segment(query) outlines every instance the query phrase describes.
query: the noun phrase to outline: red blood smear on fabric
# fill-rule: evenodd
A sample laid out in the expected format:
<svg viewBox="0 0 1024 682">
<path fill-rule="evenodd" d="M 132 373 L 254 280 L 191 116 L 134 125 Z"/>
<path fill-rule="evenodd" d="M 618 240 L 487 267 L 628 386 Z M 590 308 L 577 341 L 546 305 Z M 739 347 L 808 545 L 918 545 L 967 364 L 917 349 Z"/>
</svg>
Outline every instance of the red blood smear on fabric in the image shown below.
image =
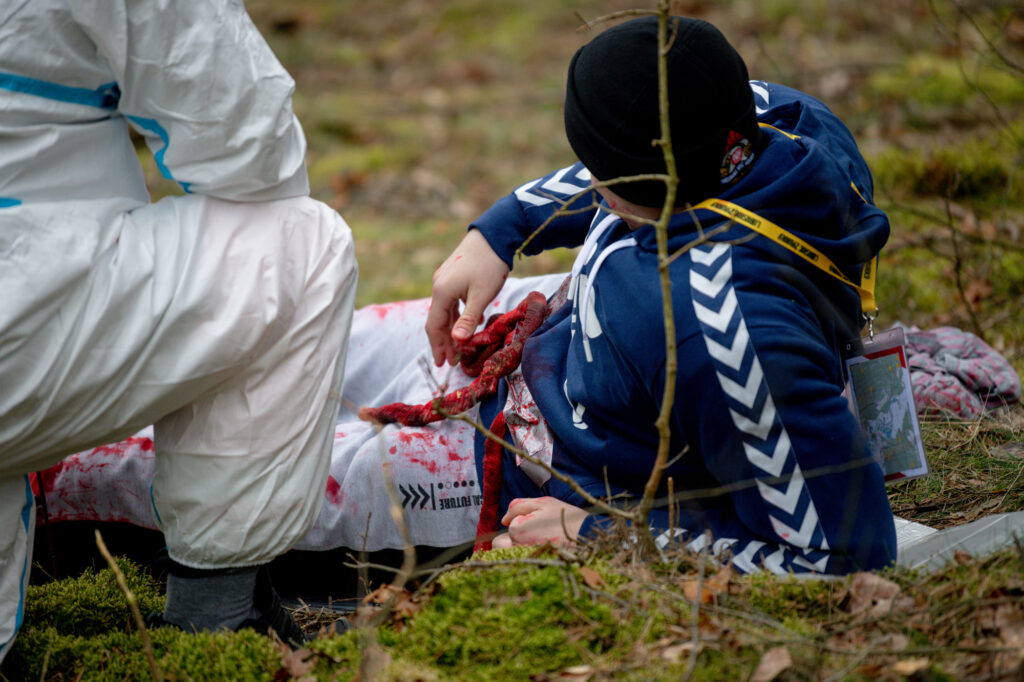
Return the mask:
<svg viewBox="0 0 1024 682">
<path fill-rule="evenodd" d="M 30 474 L 30 482 L 34 495 L 40 495 L 39 485 L 41 480 L 43 493 L 49 494 L 55 491 L 58 478 L 65 472 L 76 472 L 84 474 L 104 468 L 111 463 L 105 458 L 131 456 L 139 451 L 146 452 L 151 452 L 155 449 L 152 439 L 147 437 L 131 437 L 119 442 L 101 446 L 68 457 L 53 466 L 39 472 Z M 81 480 L 78 485 L 85 485 Z"/>
<path fill-rule="evenodd" d="M 550 311 L 543 295 L 535 291 L 527 295 L 526 299 L 510 312 L 500 316 L 484 329 L 459 346 L 463 358 L 469 357 L 468 366 L 464 358 L 464 370 L 472 376 L 469 370 L 479 371 L 477 378 L 468 386 L 447 394 L 441 399 L 418 405 L 395 403 L 376 408 L 364 407 L 357 412 L 360 419 L 386 424 L 395 423 L 410 426 L 420 426 L 444 419 L 446 415 L 464 412 L 482 399 L 496 393 L 499 379 L 511 373 L 520 363 L 525 341 L 545 320 Z M 504 347 L 496 348 L 504 342 Z"/>
<path fill-rule="evenodd" d="M 333 476 L 329 476 L 326 485 L 326 497 L 332 504 L 339 505 L 340 484 Z"/>
</svg>

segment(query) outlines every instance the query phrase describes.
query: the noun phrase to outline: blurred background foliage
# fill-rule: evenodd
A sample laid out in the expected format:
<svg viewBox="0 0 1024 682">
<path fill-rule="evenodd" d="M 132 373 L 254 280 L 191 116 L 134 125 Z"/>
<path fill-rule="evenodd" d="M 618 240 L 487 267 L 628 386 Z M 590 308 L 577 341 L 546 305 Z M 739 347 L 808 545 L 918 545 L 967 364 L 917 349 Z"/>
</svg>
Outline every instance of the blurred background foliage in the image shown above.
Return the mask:
<svg viewBox="0 0 1024 682">
<path fill-rule="evenodd" d="M 340 210 L 355 231 L 360 267 L 359 304 L 429 295 L 430 275 L 461 237 L 468 222 L 519 184 L 575 160 L 562 131 L 563 88 L 569 56 L 593 34 L 579 30 L 583 22 L 617 10 L 654 6 L 626 0 L 551 0 L 527 3 L 504 0 L 293 0 L 249 0 L 246 7 L 297 84 L 295 107 L 309 139 L 308 161 L 313 195 Z M 684 0 L 674 3 L 676 13 L 705 18 L 720 27 L 746 59 L 752 77 L 788 84 L 822 99 L 848 123 L 876 175 L 875 200 L 892 218 L 893 234 L 883 255 L 879 282 L 880 322 L 884 327 L 898 321 L 926 328 L 951 324 L 977 333 L 1024 371 L 1024 236 L 1024 8 L 1017 2 L 994 0 L 892 0 L 883 4 L 850 0 Z M 561 271 L 571 266 L 572 252 L 553 252 L 517 263 L 516 274 Z M 144 161 L 155 197 L 171 191 L 148 158 Z"/>
</svg>

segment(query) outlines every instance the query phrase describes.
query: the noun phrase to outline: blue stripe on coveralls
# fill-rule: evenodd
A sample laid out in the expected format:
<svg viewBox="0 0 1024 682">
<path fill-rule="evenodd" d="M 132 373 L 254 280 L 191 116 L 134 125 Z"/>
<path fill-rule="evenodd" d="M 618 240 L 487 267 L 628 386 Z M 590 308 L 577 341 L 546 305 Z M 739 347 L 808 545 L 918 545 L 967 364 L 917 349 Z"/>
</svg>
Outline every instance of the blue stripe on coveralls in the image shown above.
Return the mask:
<svg viewBox="0 0 1024 682">
<path fill-rule="evenodd" d="M 100 86 L 95 90 L 65 85 L 4 72 L 0 72 L 0 89 L 32 95 L 58 101 L 95 107 L 106 110 L 116 110 L 120 97 L 120 92 L 116 83 L 108 83 Z"/>
<path fill-rule="evenodd" d="M 5 197 L 0 197 L 0 209 L 12 207 L 17 206 L 22 204 L 22 201 L 20 199 Z"/>
<path fill-rule="evenodd" d="M 25 586 L 27 574 L 31 559 L 27 550 L 27 541 L 26 544 L 26 554 L 19 584 L 19 601 L 15 621 L 14 632 L 9 640 L 0 644 L 0 659 L 5 652 L 5 649 L 13 642 L 23 622 L 25 599 Z M 35 501 L 28 474 L 24 478 L 26 490 L 26 502 L 21 514 L 22 523 L 25 529 L 26 535 L 30 534 L 33 530 L 30 526 L 31 514 Z"/>
<path fill-rule="evenodd" d="M 130 115 L 126 115 L 127 118 L 143 129 L 158 136 L 164 145 L 160 150 L 154 153 L 154 159 L 158 169 L 164 178 L 177 182 L 186 193 L 190 193 L 190 187 L 191 183 L 181 182 L 175 179 L 166 165 L 164 160 L 164 156 L 169 144 L 169 136 L 166 130 L 159 122 L 154 119 Z"/>
</svg>

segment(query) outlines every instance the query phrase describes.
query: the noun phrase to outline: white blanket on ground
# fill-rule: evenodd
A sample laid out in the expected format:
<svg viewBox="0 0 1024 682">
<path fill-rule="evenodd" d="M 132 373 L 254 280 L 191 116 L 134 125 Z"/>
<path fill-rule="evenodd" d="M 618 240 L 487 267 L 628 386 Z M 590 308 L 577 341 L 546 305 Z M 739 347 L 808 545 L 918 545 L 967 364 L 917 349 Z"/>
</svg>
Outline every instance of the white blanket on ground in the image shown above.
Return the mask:
<svg viewBox="0 0 1024 682">
<path fill-rule="evenodd" d="M 459 369 L 433 367 L 423 327 L 430 300 L 424 299 L 363 307 L 355 313 L 347 357 L 341 410 L 336 425 L 330 470 L 316 525 L 294 548 L 308 550 L 324 550 L 339 547 L 372 550 L 403 547 L 402 538 L 391 516 L 391 504 L 383 483 L 384 462 L 388 465 L 415 544 L 445 547 L 473 541 L 481 495 L 473 454 L 474 427 L 464 422 L 449 420 L 418 428 L 387 426 L 378 433 L 374 425 L 358 420 L 355 413 L 363 405 L 377 406 L 394 402 L 424 403 L 436 395 L 438 385 L 452 391 L 473 381 Z M 151 426 L 124 440 L 71 455 L 55 466 L 40 473 L 34 487 L 43 484 L 50 521 L 90 520 L 124 522 L 155 529 L 149 498 L 155 460 Z M 503 313 L 516 306 L 532 289 L 551 295 L 564 280 L 564 275 L 509 280 L 486 314 Z"/>
</svg>

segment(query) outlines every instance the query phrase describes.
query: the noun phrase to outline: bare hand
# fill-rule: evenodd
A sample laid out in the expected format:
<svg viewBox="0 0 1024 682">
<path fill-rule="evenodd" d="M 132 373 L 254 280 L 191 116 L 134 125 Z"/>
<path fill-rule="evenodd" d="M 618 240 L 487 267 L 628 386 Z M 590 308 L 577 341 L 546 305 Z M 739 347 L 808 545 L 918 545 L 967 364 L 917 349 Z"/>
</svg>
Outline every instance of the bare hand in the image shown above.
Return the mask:
<svg viewBox="0 0 1024 682">
<path fill-rule="evenodd" d="M 491 544 L 493 548 L 509 547 L 523 545 L 538 545 L 548 543 L 556 545 L 574 541 L 578 538 L 579 531 L 588 514 L 582 508 L 574 506 L 551 497 L 517 498 L 512 501 L 501 523 L 509 528 L 508 532 L 495 537 Z"/>
<path fill-rule="evenodd" d="M 456 362 L 455 342 L 468 339 L 483 320 L 483 315 L 487 306 L 499 292 L 509 273 L 509 268 L 494 251 L 480 232 L 472 228 L 459 245 L 434 273 L 432 299 L 425 326 L 435 364 L 440 367 L 446 359 L 451 365 Z M 459 315 L 459 301 L 465 301 L 464 311 Z"/>
</svg>

